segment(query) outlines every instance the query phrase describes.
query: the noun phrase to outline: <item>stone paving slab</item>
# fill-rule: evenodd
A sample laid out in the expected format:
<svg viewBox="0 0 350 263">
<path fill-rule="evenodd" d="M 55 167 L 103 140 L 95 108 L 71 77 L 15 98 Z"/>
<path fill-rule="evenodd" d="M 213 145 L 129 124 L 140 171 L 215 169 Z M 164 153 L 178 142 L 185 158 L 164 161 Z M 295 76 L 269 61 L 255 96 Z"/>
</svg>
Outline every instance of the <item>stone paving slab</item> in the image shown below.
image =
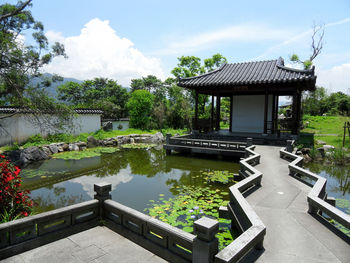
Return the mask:
<svg viewBox="0 0 350 263">
<path fill-rule="evenodd" d="M 133 262 L 148 262 L 163 263 L 168 261 L 166 261 L 118 234 L 106 227 L 101 227 L 99 226 L 51 243 L 6 259 L 0 262 L 7 263 L 67 263 L 74 262 L 81 263 L 86 262 L 103 263 L 116 262 L 120 263 Z"/>
<path fill-rule="evenodd" d="M 289 175 L 288 162 L 279 158 L 279 151 L 281 147 L 265 146 L 257 146 L 255 151 L 261 154 L 260 164 L 254 167 L 263 173 L 262 186 L 246 198 L 266 226 L 266 234 L 264 242 L 265 251 L 260 254 L 254 250 L 245 262 L 251 262 L 255 261 L 260 262 L 350 262 L 350 246 L 315 218 L 307 213 L 307 195 L 311 188 L 299 181 Z"/>
</svg>

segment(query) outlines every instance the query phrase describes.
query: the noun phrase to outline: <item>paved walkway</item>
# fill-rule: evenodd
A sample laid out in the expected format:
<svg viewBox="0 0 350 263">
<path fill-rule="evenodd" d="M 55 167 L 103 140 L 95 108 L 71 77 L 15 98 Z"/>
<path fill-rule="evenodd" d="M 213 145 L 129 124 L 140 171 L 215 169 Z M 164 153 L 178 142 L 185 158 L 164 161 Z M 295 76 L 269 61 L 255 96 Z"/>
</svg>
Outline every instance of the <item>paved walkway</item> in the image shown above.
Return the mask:
<svg viewBox="0 0 350 263">
<path fill-rule="evenodd" d="M 255 167 L 263 173 L 262 186 L 248 197 L 247 199 L 266 226 L 267 228 L 264 243 L 265 252 L 258 257 L 257 262 L 350 262 L 350 246 L 316 219 L 307 213 L 308 206 L 306 197 L 311 188 L 288 175 L 288 162 L 279 158 L 279 151 L 281 147 L 265 146 L 257 146 L 255 151 L 261 155 L 261 159 L 260 164 Z"/>
<path fill-rule="evenodd" d="M 162 263 L 166 261 L 148 251 L 116 233 L 113 231 L 105 227 L 97 227 L 90 229 L 57 241 L 20 254 L 6 259 L 0 262 L 17 263 L 57 263 L 89 262 L 96 263 L 109 263 L 115 262 L 122 263 L 126 262 L 131 263 L 136 262 Z"/>
</svg>

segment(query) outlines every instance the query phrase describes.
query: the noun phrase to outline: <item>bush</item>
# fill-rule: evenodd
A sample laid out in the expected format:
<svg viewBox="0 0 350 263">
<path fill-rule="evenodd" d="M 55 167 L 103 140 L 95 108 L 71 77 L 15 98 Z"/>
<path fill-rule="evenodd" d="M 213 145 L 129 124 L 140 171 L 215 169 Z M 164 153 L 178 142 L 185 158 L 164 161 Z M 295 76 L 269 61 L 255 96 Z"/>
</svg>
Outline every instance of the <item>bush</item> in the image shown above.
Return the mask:
<svg viewBox="0 0 350 263">
<path fill-rule="evenodd" d="M 20 175 L 19 177 L 20 169 L 11 163 L 2 155 L 0 155 L 0 170 L 1 174 L 0 181 L 0 221 L 1 223 L 13 220 L 18 218 L 27 216 L 31 213 L 32 209 L 33 203 L 29 198 L 29 191 L 22 191 L 20 188 L 22 181 Z"/>
</svg>

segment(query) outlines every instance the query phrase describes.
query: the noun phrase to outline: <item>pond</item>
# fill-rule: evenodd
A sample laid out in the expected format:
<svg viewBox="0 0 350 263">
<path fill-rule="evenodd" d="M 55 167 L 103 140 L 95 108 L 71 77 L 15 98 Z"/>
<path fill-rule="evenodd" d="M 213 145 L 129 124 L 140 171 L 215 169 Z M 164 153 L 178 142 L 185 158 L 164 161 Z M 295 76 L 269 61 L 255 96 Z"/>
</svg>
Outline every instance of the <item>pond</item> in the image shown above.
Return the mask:
<svg viewBox="0 0 350 263">
<path fill-rule="evenodd" d="M 312 162 L 304 165 L 307 169 L 327 179 L 326 191 L 328 194 L 328 196 L 336 198 L 336 207 L 348 214 L 350 214 L 350 165 L 340 165 L 321 163 L 316 162 Z M 334 222 L 337 227 L 346 234 L 350 237 L 350 230 L 346 229 L 339 224 Z"/>
<path fill-rule="evenodd" d="M 176 226 L 191 233 L 193 221 L 202 215 L 213 217 L 218 217 L 218 207 L 227 204 L 228 196 L 228 187 L 234 183 L 232 173 L 238 173 L 239 165 L 237 160 L 208 157 L 175 154 L 166 155 L 164 149 L 125 149 L 112 153 L 106 153 L 96 157 L 73 160 L 52 159 L 27 166 L 22 170 L 23 186 L 31 190 L 31 197 L 37 204 L 34 212 L 38 213 L 93 199 L 94 194 L 93 185 L 99 182 L 112 183 L 112 199 L 116 201 Z M 232 241 L 232 232 L 229 228 L 229 221 L 220 219 L 221 236 L 219 236 L 221 247 L 225 244 Z M 225 178 L 222 183 L 214 182 L 213 176 Z"/>
</svg>

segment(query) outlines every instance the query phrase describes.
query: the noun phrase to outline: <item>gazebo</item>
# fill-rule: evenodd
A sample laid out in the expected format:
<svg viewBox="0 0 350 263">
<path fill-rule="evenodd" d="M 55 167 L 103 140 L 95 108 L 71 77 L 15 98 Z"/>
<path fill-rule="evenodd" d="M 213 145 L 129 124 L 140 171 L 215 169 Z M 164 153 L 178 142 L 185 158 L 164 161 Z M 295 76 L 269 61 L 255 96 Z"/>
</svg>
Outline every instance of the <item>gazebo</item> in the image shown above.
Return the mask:
<svg viewBox="0 0 350 263">
<path fill-rule="evenodd" d="M 225 64 L 215 70 L 208 73 L 193 77 L 179 79 L 178 85 L 185 88 L 195 91 L 195 114 L 193 126 L 194 130 L 198 130 L 199 126 L 198 111 L 198 94 L 212 95 L 211 119 L 209 120 L 211 129 L 220 130 L 220 98 L 225 97 L 230 97 L 230 116 L 229 120 L 230 124 L 229 129 L 230 133 L 271 134 L 279 133 L 278 122 L 278 104 L 279 96 L 290 96 L 293 98 L 292 109 L 292 114 L 288 124 L 291 134 L 296 135 L 299 133 L 301 121 L 301 99 L 303 91 L 311 91 L 315 90 L 316 77 L 314 73 L 314 67 L 308 70 L 302 70 L 291 68 L 284 66 L 284 61 L 281 57 L 276 60 Z M 214 97 L 216 97 L 216 116 L 214 119 Z"/>
</svg>

